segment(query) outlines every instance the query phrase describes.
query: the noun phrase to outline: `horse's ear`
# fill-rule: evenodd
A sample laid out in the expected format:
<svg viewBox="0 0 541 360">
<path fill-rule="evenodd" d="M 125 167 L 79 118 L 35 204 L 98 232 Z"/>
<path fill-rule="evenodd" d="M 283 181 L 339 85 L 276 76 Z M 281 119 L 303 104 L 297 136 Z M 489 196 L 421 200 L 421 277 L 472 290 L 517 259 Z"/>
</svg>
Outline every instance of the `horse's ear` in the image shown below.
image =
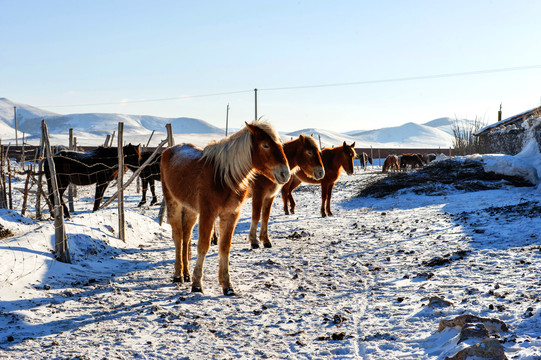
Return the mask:
<svg viewBox="0 0 541 360">
<path fill-rule="evenodd" d="M 299 139 L 300 139 L 302 143 L 305 143 L 306 139 L 304 135 L 302 134 L 299 135 Z"/>
<path fill-rule="evenodd" d="M 256 127 L 251 124 L 250 124 L 245 121 L 245 123 L 248 129 L 251 133 L 253 135 L 257 134 L 256 133 Z"/>
<path fill-rule="evenodd" d="M 347 145 L 345 141 L 344 140 L 343 144 L 344 149 Z"/>
<path fill-rule="evenodd" d="M 353 147 L 354 149 L 355 143 L 354 141 L 351 145 L 352 149 Z"/>
</svg>

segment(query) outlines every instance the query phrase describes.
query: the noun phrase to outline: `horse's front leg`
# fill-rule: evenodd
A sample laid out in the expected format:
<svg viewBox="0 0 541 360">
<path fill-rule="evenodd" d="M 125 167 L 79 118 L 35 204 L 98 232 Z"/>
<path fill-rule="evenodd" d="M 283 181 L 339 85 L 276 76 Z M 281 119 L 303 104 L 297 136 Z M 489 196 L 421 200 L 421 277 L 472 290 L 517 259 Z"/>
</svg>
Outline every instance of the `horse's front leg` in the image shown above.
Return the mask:
<svg viewBox="0 0 541 360">
<path fill-rule="evenodd" d="M 230 280 L 229 269 L 229 257 L 233 233 L 239 217 L 240 211 L 223 215 L 220 216 L 220 235 L 218 244 L 219 264 L 219 282 L 222 287 L 224 295 L 229 296 L 236 295 Z"/>
<path fill-rule="evenodd" d="M 140 207 L 146 203 L 146 193 L 148 185 L 148 181 L 143 177 L 139 177 L 141 178 L 142 188 L 142 198 L 140 202 L 137 206 Z"/>
<path fill-rule="evenodd" d="M 94 203 L 93 212 L 95 212 L 99 207 L 103 198 L 106 189 L 109 184 L 109 182 L 108 182 L 100 184 L 96 184 L 95 195 L 95 199 Z"/>
<path fill-rule="evenodd" d="M 256 249 L 260 247 L 259 242 L 257 238 L 257 227 L 260 219 L 263 200 L 263 194 L 255 189 L 253 189 L 252 202 L 252 211 L 251 224 L 249 232 L 249 239 L 252 249 Z"/>
<path fill-rule="evenodd" d="M 202 276 L 205 258 L 210 246 L 210 242 L 213 228 L 216 220 L 216 215 L 211 213 L 201 213 L 199 220 L 199 237 L 197 247 L 197 258 L 193 273 L 192 286 L 192 292 L 203 292 L 202 281 Z"/>
<path fill-rule="evenodd" d="M 288 206 L 289 200 L 289 184 L 285 184 L 282 188 L 281 191 L 281 195 L 283 203 L 283 209 L 285 214 L 288 215 L 289 215 L 289 210 Z"/>
<path fill-rule="evenodd" d="M 272 206 L 275 196 L 273 196 L 264 199 L 263 203 L 262 212 L 261 224 L 260 235 L 260 239 L 263 244 L 265 248 L 271 248 L 272 244 L 269 238 L 268 233 L 268 225 Z"/>
</svg>

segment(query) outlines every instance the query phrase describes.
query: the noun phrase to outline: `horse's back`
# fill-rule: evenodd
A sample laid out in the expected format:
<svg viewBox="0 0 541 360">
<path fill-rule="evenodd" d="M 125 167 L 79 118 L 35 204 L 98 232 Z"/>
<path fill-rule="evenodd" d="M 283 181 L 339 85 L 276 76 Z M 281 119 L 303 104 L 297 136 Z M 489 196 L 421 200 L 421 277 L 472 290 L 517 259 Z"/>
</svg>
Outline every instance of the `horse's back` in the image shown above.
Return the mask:
<svg viewBox="0 0 541 360">
<path fill-rule="evenodd" d="M 205 163 L 201 159 L 203 150 L 191 144 L 182 144 L 170 147 L 162 152 L 160 165 L 162 188 L 166 201 L 177 201 L 195 209 L 199 208 L 197 203 L 199 188 L 201 181 L 200 176 Z"/>
</svg>

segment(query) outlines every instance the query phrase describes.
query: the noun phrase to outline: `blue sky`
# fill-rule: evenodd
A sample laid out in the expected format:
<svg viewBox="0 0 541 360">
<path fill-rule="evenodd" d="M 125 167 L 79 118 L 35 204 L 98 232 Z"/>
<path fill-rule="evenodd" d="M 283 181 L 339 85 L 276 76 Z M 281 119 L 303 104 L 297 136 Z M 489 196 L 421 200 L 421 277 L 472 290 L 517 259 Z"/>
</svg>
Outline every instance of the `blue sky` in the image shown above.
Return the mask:
<svg viewBox="0 0 541 360">
<path fill-rule="evenodd" d="M 230 104 L 230 125 L 238 127 L 255 117 L 253 88 L 258 88 L 258 115 L 272 122 L 281 131 L 316 128 L 338 131 L 381 128 L 410 122 L 423 123 L 439 117 L 479 118 L 488 123 L 494 122 L 501 102 L 505 117 L 541 105 L 541 49 L 539 45 L 541 1 L 461 1 L 306 1 L 119 1 L 22 1 L 0 0 L 0 96 L 62 114 L 94 112 L 105 112 L 178 117 L 184 116 L 202 119 L 222 128 L 225 124 L 226 105 Z M 520 70 L 403 81 L 380 81 L 530 66 L 540 67 Z M 357 85 L 308 87 L 314 85 L 353 83 Z"/>
</svg>

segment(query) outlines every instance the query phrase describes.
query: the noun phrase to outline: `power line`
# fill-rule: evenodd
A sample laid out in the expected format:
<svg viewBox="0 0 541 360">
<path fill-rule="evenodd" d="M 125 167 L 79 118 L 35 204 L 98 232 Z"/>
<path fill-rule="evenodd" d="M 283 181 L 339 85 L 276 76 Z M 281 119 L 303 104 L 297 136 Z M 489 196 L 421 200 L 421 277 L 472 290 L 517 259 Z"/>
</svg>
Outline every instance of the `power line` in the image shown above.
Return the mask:
<svg viewBox="0 0 541 360">
<path fill-rule="evenodd" d="M 487 74 L 494 73 L 537 69 L 541 68 L 541 65 L 534 65 L 530 66 L 514 67 L 496 69 L 472 71 L 467 72 L 449 73 L 433 75 L 420 76 L 374 80 L 325 84 L 281 87 L 269 88 L 259 88 L 257 89 L 263 91 L 286 90 L 328 87 L 348 86 L 372 84 L 396 82 L 433 79 L 442 78 L 466 76 Z"/>
<path fill-rule="evenodd" d="M 308 85 L 306 85 L 266 88 L 256 88 L 260 91 L 271 91 L 290 90 L 315 88 L 336 87 L 362 85 L 422 80 L 479 75 L 495 73 L 540 69 L 541 65 L 531 65 L 527 66 L 512 67 L 493 69 L 472 71 L 419 76 L 395 78 L 349 82 Z M 133 103 L 139 103 L 167 101 L 184 100 L 193 98 L 197 98 L 218 96 L 254 92 L 251 88 L 250 90 L 245 90 L 222 92 L 205 94 L 180 96 L 174 97 L 150 99 L 134 100 L 111 102 L 65 105 L 38 106 L 38 107 L 51 108 L 78 107 L 85 106 L 119 105 Z"/>
</svg>

